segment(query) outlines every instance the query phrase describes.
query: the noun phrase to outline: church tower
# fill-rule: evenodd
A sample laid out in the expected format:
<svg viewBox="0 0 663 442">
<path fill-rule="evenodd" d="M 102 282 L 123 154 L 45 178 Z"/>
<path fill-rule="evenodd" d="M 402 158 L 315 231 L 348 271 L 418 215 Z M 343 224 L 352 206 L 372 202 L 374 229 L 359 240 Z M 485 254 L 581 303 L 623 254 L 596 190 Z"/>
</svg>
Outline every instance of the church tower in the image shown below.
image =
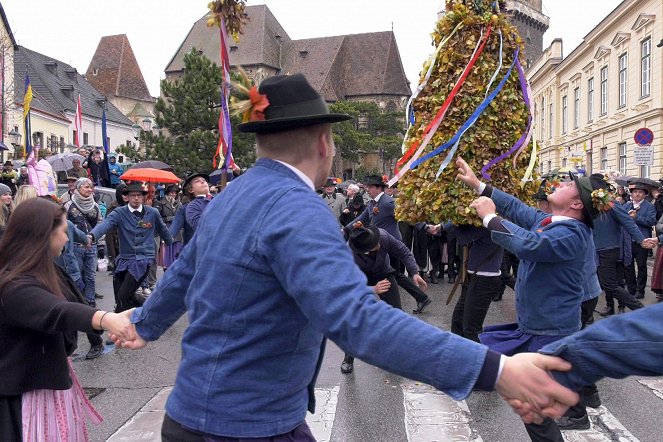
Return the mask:
<svg viewBox="0 0 663 442">
<path fill-rule="evenodd" d="M 542 13 L 542 0 L 506 0 L 506 7 L 507 13 L 510 17 L 512 24 L 518 28 L 519 33 L 525 44 L 525 48 L 524 55 L 526 63 L 525 68 L 529 68 L 543 53 L 543 36 L 549 26 L 549 18 Z"/>
</svg>

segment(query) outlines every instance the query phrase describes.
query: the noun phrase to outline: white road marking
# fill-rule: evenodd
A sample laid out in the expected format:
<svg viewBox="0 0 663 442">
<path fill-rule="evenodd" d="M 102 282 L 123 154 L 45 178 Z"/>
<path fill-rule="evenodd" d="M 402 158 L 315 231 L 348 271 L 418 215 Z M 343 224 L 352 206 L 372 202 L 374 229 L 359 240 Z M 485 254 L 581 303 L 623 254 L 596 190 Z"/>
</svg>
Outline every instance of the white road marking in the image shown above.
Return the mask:
<svg viewBox="0 0 663 442">
<path fill-rule="evenodd" d="M 655 378 L 649 379 L 641 379 L 637 381 L 646 387 L 650 388 L 655 395 L 663 400 L 663 379 Z"/>
<path fill-rule="evenodd" d="M 318 442 L 326 442 L 330 441 L 336 410 L 338 400 L 339 386 L 331 388 L 315 388 L 316 408 L 316 413 L 307 415 L 306 421 L 313 435 Z"/>
<path fill-rule="evenodd" d="M 482 438 L 474 433 L 470 425 L 471 419 L 471 414 L 465 401 L 455 401 L 448 396 L 427 385 L 416 383 L 402 384 L 404 398 L 405 424 L 408 442 L 461 441 L 482 442 Z"/>
<path fill-rule="evenodd" d="M 610 413 L 605 406 L 601 406 L 596 409 L 587 407 L 587 411 L 591 422 L 591 427 L 587 430 L 570 430 L 561 432 L 566 442 L 616 442 L 639 442 L 639 440 L 622 425 L 615 416 Z"/>
</svg>

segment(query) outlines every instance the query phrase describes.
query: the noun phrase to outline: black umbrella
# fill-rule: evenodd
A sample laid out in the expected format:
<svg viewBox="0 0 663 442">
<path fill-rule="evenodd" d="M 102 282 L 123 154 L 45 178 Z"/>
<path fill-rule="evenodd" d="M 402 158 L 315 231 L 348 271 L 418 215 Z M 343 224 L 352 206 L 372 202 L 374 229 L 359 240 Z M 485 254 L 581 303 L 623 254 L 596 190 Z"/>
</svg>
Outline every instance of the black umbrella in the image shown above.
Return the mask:
<svg viewBox="0 0 663 442">
<path fill-rule="evenodd" d="M 161 161 L 155 160 L 148 160 L 132 165 L 131 168 L 149 168 L 163 170 L 173 172 L 173 168 L 169 165 Z"/>
</svg>

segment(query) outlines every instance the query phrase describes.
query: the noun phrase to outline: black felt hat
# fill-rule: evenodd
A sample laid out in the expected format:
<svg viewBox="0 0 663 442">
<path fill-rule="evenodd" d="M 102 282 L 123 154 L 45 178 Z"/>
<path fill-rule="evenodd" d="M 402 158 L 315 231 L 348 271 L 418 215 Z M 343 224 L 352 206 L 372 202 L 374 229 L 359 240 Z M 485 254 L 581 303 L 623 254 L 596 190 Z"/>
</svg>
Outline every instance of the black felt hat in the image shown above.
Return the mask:
<svg viewBox="0 0 663 442">
<path fill-rule="evenodd" d="M 267 96 L 269 104 L 264 111 L 265 120 L 251 121 L 240 124 L 237 128 L 242 132 L 267 133 L 289 130 L 317 124 L 338 122 L 351 119 L 351 115 L 330 113 L 326 103 L 320 95 L 308 82 L 302 73 L 292 75 L 279 75 L 267 78 L 259 85 L 258 92 Z"/>
<path fill-rule="evenodd" d="M 364 185 L 374 185 L 383 187 L 383 188 L 387 186 L 387 184 L 384 180 L 382 176 L 376 175 L 368 175 L 364 181 Z"/>
<path fill-rule="evenodd" d="M 147 185 L 146 183 L 136 182 L 132 182 L 122 189 L 122 194 L 127 194 L 131 192 L 140 192 L 144 195 L 148 195 Z"/>
<path fill-rule="evenodd" d="M 547 198 L 548 194 L 546 192 L 546 187 L 547 179 L 543 179 L 541 183 L 537 192 L 532 195 L 532 199 L 539 201 L 547 201 Z"/>
<path fill-rule="evenodd" d="M 358 253 L 366 253 L 374 249 L 379 242 L 380 234 L 379 228 L 371 225 L 365 227 L 362 222 L 357 222 L 353 227 L 349 235 L 349 243 L 351 248 Z"/>
<path fill-rule="evenodd" d="M 323 187 L 336 186 L 336 184 L 332 178 L 327 178 L 327 179 L 324 184 Z"/>
<path fill-rule="evenodd" d="M 210 176 L 208 174 L 202 173 L 193 173 L 188 176 L 185 180 L 182 186 L 182 190 L 183 188 L 185 193 L 189 194 L 189 192 L 187 189 L 188 186 L 193 179 L 197 177 L 201 177 L 205 179 L 209 184 L 210 180 Z"/>
</svg>

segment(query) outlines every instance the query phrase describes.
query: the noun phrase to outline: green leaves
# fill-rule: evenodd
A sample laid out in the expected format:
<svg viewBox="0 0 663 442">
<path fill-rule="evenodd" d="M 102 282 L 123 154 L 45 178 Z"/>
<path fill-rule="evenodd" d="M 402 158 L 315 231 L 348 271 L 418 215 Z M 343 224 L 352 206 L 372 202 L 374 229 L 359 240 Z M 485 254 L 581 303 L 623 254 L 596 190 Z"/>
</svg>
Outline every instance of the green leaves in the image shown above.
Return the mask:
<svg viewBox="0 0 663 442">
<path fill-rule="evenodd" d="M 192 172 L 212 172 L 212 162 L 219 138 L 218 127 L 220 108 L 215 106 L 220 103 L 221 97 L 220 89 L 223 77 L 220 67 L 194 49 L 184 56 L 184 73 L 181 78 L 173 81 L 162 80 L 161 85 L 162 97 L 158 97 L 155 107 L 155 121 L 162 129 L 161 134 L 141 133 L 141 150 L 125 146 L 117 149 L 133 160 L 156 159 L 172 165 L 177 175 L 182 177 Z M 236 129 L 239 119 L 231 119 L 233 138 L 233 155 L 236 162 L 241 167 L 249 167 L 255 160 L 255 139 L 253 134 L 241 133 Z"/>
<path fill-rule="evenodd" d="M 456 96 L 439 128 L 424 152 L 429 152 L 449 140 L 470 116 L 485 97 L 487 85 L 498 65 L 499 53 L 499 29 L 504 39 L 504 63 L 496 81 L 500 80 L 513 60 L 514 49 L 522 43 L 517 35 L 517 30 L 501 17 L 493 19 L 489 0 L 466 1 L 450 1 L 450 11 L 436 25 L 433 40 L 437 43 L 461 22 L 461 28 L 439 53 L 429 83 L 414 102 L 416 123 L 408 132 L 406 142 L 408 146 L 415 136 L 420 140 L 423 136 L 423 130 L 439 110 L 470 59 L 481 32 L 490 21 L 493 25 L 493 31 L 483 52 Z M 404 198 L 399 199 L 396 215 L 400 219 L 410 222 L 450 220 L 457 224 L 480 224 L 479 220 L 469 206 L 476 195 L 456 179 L 455 163 L 451 163 L 435 182 L 435 175 L 448 151 L 421 164 L 416 170 L 407 173 L 400 181 L 399 188 Z M 522 97 L 517 74 L 515 69 L 501 91 L 476 122 L 461 138 L 456 156 L 462 156 L 479 175 L 483 166 L 509 150 L 527 129 L 528 111 Z M 524 176 L 531 150 L 527 149 L 519 158 L 514 169 L 511 156 L 490 169 L 491 179 L 490 184 L 508 191 L 525 201 L 535 190 L 532 182 L 521 188 L 520 179 Z M 477 10 L 474 3 L 480 4 Z"/>
</svg>

